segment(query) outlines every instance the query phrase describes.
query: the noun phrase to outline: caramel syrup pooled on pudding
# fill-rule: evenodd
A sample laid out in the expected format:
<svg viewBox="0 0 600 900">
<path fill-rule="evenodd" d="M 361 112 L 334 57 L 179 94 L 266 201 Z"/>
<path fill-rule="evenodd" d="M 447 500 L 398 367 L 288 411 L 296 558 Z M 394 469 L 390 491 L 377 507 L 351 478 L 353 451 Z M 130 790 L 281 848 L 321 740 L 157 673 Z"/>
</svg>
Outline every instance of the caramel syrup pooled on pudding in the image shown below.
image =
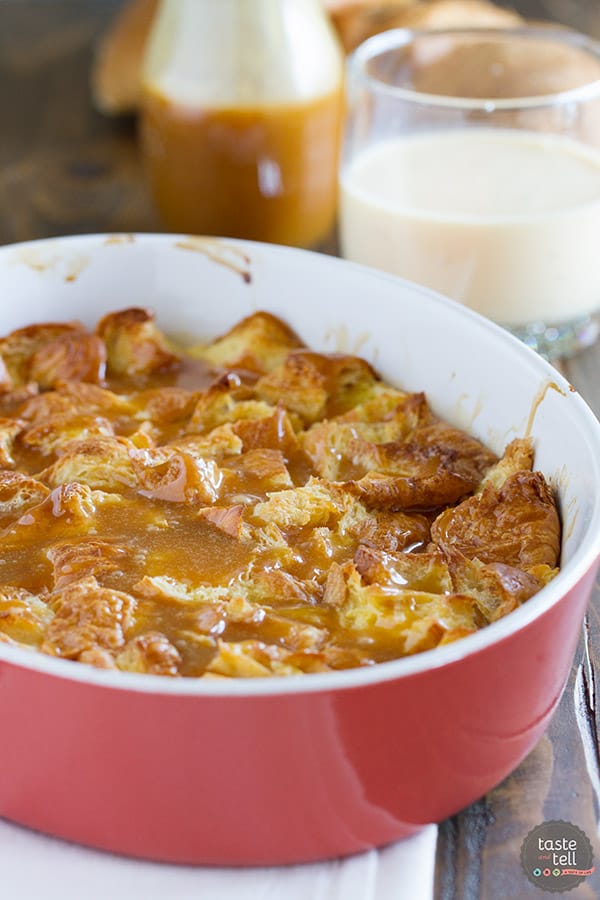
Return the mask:
<svg viewBox="0 0 600 900">
<path fill-rule="evenodd" d="M 527 600 L 557 572 L 560 530 L 554 499 L 540 472 L 532 472 L 531 441 L 514 440 L 500 461 L 476 439 L 433 416 L 423 393 L 409 394 L 382 381 L 369 363 L 355 356 L 312 352 L 285 323 L 266 312 L 254 313 L 211 342 L 175 354 L 146 309 L 131 309 L 105 315 L 92 335 L 77 323 L 33 325 L 0 339 L 0 642 L 103 668 L 169 676 L 218 677 L 293 675 L 370 665 L 425 650 L 470 634 Z"/>
</svg>

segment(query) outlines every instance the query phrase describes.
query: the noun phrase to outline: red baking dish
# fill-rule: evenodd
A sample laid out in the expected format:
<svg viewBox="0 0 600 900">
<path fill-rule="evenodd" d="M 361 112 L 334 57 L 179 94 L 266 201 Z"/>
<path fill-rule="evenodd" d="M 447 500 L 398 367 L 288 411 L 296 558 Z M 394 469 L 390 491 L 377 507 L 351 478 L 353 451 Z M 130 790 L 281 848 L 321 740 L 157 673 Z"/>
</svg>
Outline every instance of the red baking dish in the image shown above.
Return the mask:
<svg viewBox="0 0 600 900">
<path fill-rule="evenodd" d="M 366 669 L 284 678 L 203 681 L 109 672 L 0 645 L 0 816 L 84 844 L 137 857 L 184 863 L 251 865 L 307 861 L 347 854 L 391 842 L 458 811 L 500 782 L 536 744 L 555 710 L 571 667 L 582 620 L 595 575 L 600 547 L 600 425 L 579 396 L 555 370 L 501 329 L 469 311 L 404 281 L 327 257 L 268 245 L 166 236 L 90 236 L 7 247 L 0 250 L 1 333 L 32 322 L 78 318 L 91 325 L 104 312 L 138 303 L 156 309 L 160 327 L 178 337 L 211 338 L 259 307 L 281 316 L 311 345 L 323 351 L 359 349 L 387 379 L 409 390 L 425 390 L 433 410 L 479 437 L 498 453 L 512 437 L 532 434 L 537 464 L 558 494 L 563 524 L 562 571 L 546 588 L 509 616 L 462 640 L 429 652 Z"/>
</svg>

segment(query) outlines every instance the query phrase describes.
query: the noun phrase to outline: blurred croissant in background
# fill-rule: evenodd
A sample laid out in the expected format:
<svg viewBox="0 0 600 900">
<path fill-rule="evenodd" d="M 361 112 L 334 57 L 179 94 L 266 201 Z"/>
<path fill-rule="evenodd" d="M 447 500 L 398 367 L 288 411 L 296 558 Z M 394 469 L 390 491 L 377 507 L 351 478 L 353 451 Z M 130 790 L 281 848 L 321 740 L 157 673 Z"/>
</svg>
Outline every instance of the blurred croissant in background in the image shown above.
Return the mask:
<svg viewBox="0 0 600 900">
<path fill-rule="evenodd" d="M 441 29 L 471 27 L 494 28 L 517 27 L 525 21 L 514 11 L 497 6 L 486 0 L 404 0 L 324 0 L 346 52 L 351 51 L 370 36 L 392 28 L 429 29 Z"/>
<path fill-rule="evenodd" d="M 391 28 L 515 27 L 524 22 L 516 12 L 496 6 L 487 0 L 323 0 L 345 50 L 349 52 L 370 36 Z M 99 46 L 92 74 L 92 92 L 96 107 L 106 115 L 134 114 L 139 106 L 141 69 L 146 43 L 158 5 L 158 0 L 129 0 L 118 14 Z"/>
</svg>

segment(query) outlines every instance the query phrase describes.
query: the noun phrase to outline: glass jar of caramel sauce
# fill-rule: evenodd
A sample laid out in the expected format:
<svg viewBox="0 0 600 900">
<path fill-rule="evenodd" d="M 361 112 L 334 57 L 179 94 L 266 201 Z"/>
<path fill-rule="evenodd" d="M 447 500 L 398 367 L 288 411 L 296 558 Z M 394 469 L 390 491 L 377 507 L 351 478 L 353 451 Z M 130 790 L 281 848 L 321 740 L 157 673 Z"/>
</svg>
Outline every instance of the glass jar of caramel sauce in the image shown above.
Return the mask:
<svg viewBox="0 0 600 900">
<path fill-rule="evenodd" d="M 158 211 L 166 227 L 171 231 L 243 238 L 308 247 L 318 245 L 332 229 L 336 213 L 338 160 L 343 114 L 343 55 L 320 0 L 162 0 L 149 43 L 144 65 L 141 128 L 141 143 L 146 171 Z"/>
</svg>

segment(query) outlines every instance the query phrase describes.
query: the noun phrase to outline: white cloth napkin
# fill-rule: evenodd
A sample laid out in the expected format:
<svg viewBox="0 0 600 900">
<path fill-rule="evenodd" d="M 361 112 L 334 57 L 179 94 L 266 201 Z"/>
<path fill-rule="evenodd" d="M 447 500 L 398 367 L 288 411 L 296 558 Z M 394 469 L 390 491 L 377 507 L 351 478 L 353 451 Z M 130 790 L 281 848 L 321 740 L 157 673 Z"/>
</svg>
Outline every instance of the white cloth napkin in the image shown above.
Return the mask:
<svg viewBox="0 0 600 900">
<path fill-rule="evenodd" d="M 233 869 L 172 866 L 132 860 L 90 850 L 41 835 L 0 819 L 0 896 L 5 900 L 135 900 L 246 900 L 386 900 L 432 900 L 437 827 L 430 826 L 415 836 L 378 851 L 371 851 L 339 861 L 286 867 Z"/>
</svg>

